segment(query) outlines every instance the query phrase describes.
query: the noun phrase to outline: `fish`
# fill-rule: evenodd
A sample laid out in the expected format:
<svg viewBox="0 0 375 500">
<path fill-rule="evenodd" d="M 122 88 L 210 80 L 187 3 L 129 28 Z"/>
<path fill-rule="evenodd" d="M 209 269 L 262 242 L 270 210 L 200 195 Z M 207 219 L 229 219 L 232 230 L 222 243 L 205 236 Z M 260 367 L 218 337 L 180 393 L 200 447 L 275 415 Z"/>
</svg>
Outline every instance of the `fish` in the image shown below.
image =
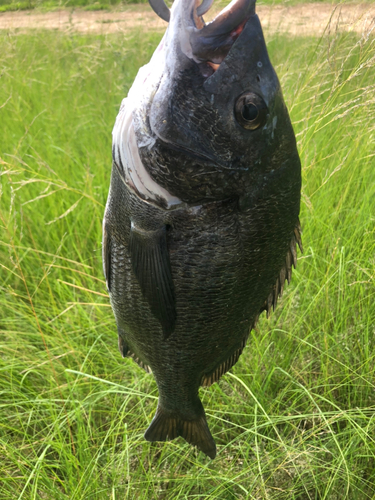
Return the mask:
<svg viewBox="0 0 375 500">
<path fill-rule="evenodd" d="M 302 250 L 300 221 L 301 165 L 293 129 L 277 76 L 269 58 L 260 21 L 255 11 L 255 0 L 234 0 L 207 24 L 204 18 L 213 0 L 175 0 L 170 10 L 162 0 L 150 0 L 152 9 L 169 24 L 148 65 L 140 68 L 127 97 L 123 100 L 113 129 L 112 172 L 103 223 L 103 267 L 112 308 L 117 325 L 119 349 L 123 357 L 130 357 L 141 367 L 154 376 L 159 394 L 156 413 L 143 437 L 149 442 L 171 440 L 180 436 L 213 460 L 217 451 L 199 395 L 199 388 L 212 385 L 236 364 L 261 313 L 273 311 L 297 261 L 297 245 Z"/>
</svg>

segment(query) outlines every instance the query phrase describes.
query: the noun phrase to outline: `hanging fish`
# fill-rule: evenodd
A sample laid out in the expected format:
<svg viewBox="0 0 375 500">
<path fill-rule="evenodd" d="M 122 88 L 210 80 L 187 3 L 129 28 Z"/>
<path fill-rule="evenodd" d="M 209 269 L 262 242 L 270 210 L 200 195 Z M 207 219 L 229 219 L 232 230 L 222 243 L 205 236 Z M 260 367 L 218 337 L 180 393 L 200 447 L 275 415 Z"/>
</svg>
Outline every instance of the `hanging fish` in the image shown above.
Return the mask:
<svg viewBox="0 0 375 500">
<path fill-rule="evenodd" d="M 283 290 L 285 279 L 290 280 L 292 265 L 296 266 L 296 242 L 301 247 L 299 220 L 301 169 L 294 134 L 277 77 L 269 59 L 260 23 L 255 11 L 255 0 L 234 0 L 209 24 L 204 23 L 203 16 L 212 4 L 212 0 L 175 0 L 171 10 L 160 0 L 150 0 L 153 10 L 169 23 L 166 33 L 149 63 L 140 69 L 127 98 L 123 100 L 113 131 L 113 168 L 103 227 L 103 256 L 105 276 L 119 335 L 119 348 L 123 356 L 130 356 L 147 371 L 152 371 L 158 386 L 159 398 L 156 414 L 145 434 L 147 441 L 163 441 L 181 436 L 213 459 L 217 451 L 198 393 L 199 387 L 213 384 L 236 363 L 261 312 L 273 309 Z"/>
</svg>

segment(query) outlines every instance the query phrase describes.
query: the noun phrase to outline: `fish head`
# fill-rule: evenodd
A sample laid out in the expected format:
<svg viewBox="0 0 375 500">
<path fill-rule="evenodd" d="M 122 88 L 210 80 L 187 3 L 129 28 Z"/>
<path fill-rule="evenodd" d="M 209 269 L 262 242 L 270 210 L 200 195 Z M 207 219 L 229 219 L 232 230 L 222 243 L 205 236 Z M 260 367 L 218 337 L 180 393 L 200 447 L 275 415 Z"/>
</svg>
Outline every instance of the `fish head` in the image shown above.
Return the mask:
<svg viewBox="0 0 375 500">
<path fill-rule="evenodd" d="M 210 23 L 205 25 L 196 0 L 175 0 L 171 9 L 167 32 L 147 68 L 147 77 L 135 82 L 134 94 L 141 96 L 135 104 L 133 114 L 140 156 L 144 166 L 155 181 L 181 200 L 191 203 L 209 199 L 217 200 L 258 190 L 275 171 L 282 169 L 298 176 L 300 166 L 294 133 L 283 98 L 279 81 L 269 58 L 260 21 L 255 12 L 255 0 L 234 0 Z"/>
</svg>

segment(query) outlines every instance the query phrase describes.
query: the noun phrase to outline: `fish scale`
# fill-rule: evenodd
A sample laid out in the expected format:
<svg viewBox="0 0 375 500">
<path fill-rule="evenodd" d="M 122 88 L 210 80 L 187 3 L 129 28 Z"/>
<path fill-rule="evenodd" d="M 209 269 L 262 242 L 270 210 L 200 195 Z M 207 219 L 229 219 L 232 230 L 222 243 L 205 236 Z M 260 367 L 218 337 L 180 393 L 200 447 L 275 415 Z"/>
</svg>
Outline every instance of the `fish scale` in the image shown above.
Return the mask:
<svg viewBox="0 0 375 500">
<path fill-rule="evenodd" d="M 200 22 L 195 26 L 197 3 L 193 0 L 175 0 L 171 11 L 168 30 L 149 64 L 141 69 L 121 108 L 113 132 L 113 167 L 103 226 L 103 261 L 108 290 L 118 329 L 120 353 L 129 356 L 155 377 L 159 392 L 156 414 L 145 434 L 148 441 L 163 441 L 181 436 L 213 459 L 217 451 L 198 393 L 199 387 L 214 384 L 236 363 L 261 312 L 273 310 L 296 261 L 296 245 L 301 246 L 299 215 L 301 179 L 300 164 L 293 131 L 278 81 L 268 57 L 260 24 L 254 10 L 255 0 L 235 0 L 224 17 L 220 14 L 207 28 Z"/>
</svg>

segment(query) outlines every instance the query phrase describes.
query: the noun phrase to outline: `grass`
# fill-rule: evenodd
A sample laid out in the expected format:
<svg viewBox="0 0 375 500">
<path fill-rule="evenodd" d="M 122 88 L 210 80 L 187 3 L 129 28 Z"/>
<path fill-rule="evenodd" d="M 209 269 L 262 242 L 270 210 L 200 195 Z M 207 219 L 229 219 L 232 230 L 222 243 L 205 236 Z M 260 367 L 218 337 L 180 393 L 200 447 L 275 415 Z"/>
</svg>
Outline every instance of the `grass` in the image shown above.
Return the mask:
<svg viewBox="0 0 375 500">
<path fill-rule="evenodd" d="M 87 10 L 97 10 L 126 9 L 129 5 L 147 3 L 149 0 L 0 0 L 0 12 L 26 10 L 35 9 L 44 11 L 49 10 L 72 8 L 81 8 Z M 308 3 L 323 3 L 335 5 L 345 3 L 371 3 L 373 0 L 258 0 L 258 5 L 276 5 L 283 4 L 288 6 L 292 5 Z M 220 5 L 224 6 L 230 1 L 222 0 L 216 0 L 215 5 L 218 6 Z M 171 5 L 172 0 L 166 0 L 167 5 Z"/>
<path fill-rule="evenodd" d="M 128 6 L 132 4 L 137 4 L 146 3 L 148 0 L 20 0 L 0 0 L 0 12 L 30 10 L 47 11 L 61 9 L 70 9 L 81 8 L 85 10 L 106 10 L 126 8 Z"/>
<path fill-rule="evenodd" d="M 320 40 L 313 38 L 268 37 L 269 51 L 280 78 L 295 129 L 303 167 L 302 223 L 305 252 L 272 319 L 262 318 L 238 364 L 220 383 L 200 392 L 218 448 L 218 456 L 213 462 L 181 440 L 149 445 L 142 436 L 156 409 L 157 390 L 153 378 L 118 353 L 115 323 L 109 304 L 101 270 L 101 221 L 108 190 L 111 166 L 111 131 L 121 100 L 126 94 L 140 65 L 148 61 L 161 34 L 90 36 L 45 32 L 26 35 L 1 34 L 0 71 L 0 178 L 1 182 L 0 217 L 0 498 L 72 500 L 142 498 L 153 499 L 369 500 L 375 495 L 374 288 L 375 251 L 374 228 L 375 207 L 374 130 L 375 94 L 373 77 L 374 37 L 335 33 Z"/>
</svg>

